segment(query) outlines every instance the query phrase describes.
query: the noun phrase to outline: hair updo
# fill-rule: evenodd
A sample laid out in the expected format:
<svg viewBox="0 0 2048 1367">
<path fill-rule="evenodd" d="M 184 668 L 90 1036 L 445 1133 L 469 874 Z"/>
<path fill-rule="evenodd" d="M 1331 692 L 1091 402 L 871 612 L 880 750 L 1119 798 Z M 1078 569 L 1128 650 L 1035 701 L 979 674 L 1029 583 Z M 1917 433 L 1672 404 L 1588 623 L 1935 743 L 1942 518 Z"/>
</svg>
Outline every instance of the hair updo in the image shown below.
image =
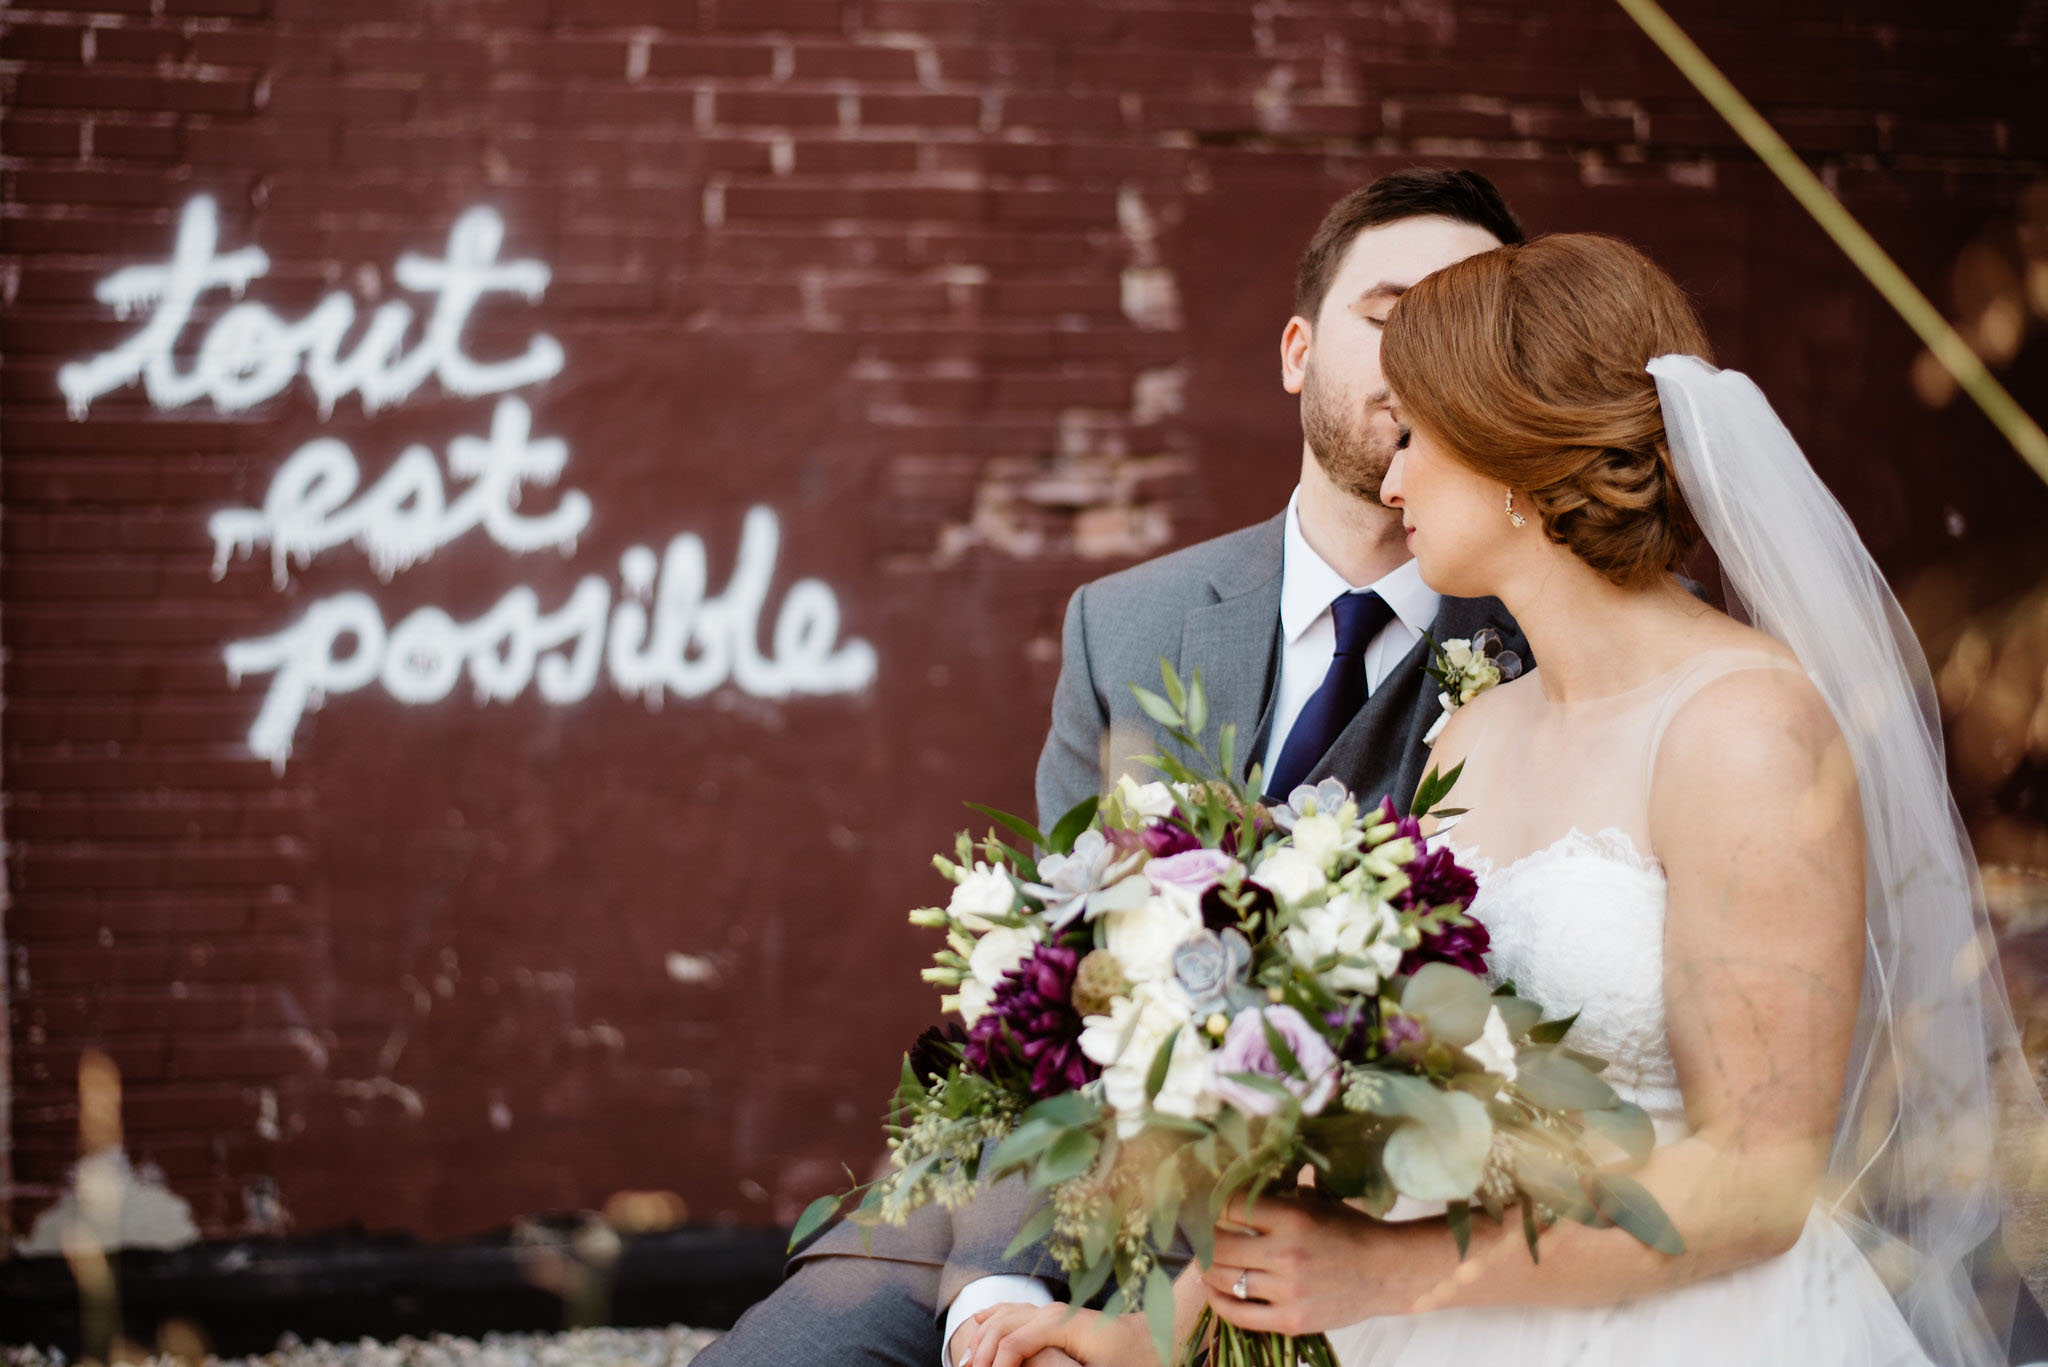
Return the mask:
<svg viewBox="0 0 2048 1367">
<path fill-rule="evenodd" d="M 1381 363 L 1390 388 L 1411 420 L 1445 442 L 1465 464 L 1526 498 L 1549 537 L 1620 586 L 1640 586 L 1677 567 L 1701 535 L 1676 486 L 1655 379 L 1644 368 L 1655 356 L 1676 352 L 1713 360 L 1703 329 L 1685 294 L 1663 271 L 1627 243 L 1597 234 L 1558 234 L 1481 253 L 1425 277 L 1404 294 L 1391 314 L 1382 344 Z"/>
</svg>

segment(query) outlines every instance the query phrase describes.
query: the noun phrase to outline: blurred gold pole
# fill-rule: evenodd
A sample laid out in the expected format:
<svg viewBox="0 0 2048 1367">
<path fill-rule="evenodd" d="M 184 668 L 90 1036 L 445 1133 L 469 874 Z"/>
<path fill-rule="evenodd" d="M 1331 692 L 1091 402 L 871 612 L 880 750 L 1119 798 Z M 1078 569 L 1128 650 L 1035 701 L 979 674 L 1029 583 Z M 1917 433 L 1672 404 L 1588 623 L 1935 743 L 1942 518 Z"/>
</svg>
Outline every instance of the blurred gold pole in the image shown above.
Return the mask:
<svg viewBox="0 0 2048 1367">
<path fill-rule="evenodd" d="M 2048 434 L 2027 414 L 1988 370 L 1979 356 L 1770 125 L 1654 0 L 1617 1 L 1789 190 L 1901 316 L 2038 475 L 2048 482 Z"/>
<path fill-rule="evenodd" d="M 121 1188 L 106 1169 L 108 1159 L 121 1153 L 121 1078 L 116 1064 L 101 1050 L 87 1048 L 79 1059 L 79 1121 L 81 1156 L 76 1178 L 77 1220 L 61 1234 L 61 1248 L 71 1268 L 80 1294 L 80 1349 L 85 1362 L 111 1363 L 124 1356 L 116 1277 L 109 1251 L 119 1240 Z"/>
</svg>

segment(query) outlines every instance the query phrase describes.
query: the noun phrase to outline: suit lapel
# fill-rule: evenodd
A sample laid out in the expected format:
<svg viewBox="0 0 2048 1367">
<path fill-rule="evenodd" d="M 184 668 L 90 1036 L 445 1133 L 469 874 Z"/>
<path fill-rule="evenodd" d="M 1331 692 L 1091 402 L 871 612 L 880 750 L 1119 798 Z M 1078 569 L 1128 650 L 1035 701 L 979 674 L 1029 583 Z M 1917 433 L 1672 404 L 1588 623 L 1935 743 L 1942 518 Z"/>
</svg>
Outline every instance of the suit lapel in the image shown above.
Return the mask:
<svg viewBox="0 0 2048 1367">
<path fill-rule="evenodd" d="M 1233 768 L 1240 777 L 1249 769 L 1268 707 L 1279 627 L 1284 514 L 1261 526 L 1262 535 L 1242 559 L 1210 577 L 1219 601 L 1186 613 L 1178 667 L 1184 680 L 1200 672 L 1208 699 L 1211 722 L 1204 740 L 1214 752 L 1221 725 L 1232 724 L 1237 728 Z"/>
<path fill-rule="evenodd" d="M 1419 784 L 1428 748 L 1422 739 L 1440 712 L 1436 685 L 1426 672 L 1429 642 L 1420 640 L 1381 682 L 1310 774 L 1311 783 L 1329 775 L 1337 777 L 1365 802 L 1390 794 L 1404 812 Z M 1507 648 L 1526 656 L 1526 644 L 1505 609 L 1496 599 L 1449 599 L 1443 599 L 1429 634 L 1438 642 L 1472 635 L 1488 625 L 1501 633 Z"/>
</svg>

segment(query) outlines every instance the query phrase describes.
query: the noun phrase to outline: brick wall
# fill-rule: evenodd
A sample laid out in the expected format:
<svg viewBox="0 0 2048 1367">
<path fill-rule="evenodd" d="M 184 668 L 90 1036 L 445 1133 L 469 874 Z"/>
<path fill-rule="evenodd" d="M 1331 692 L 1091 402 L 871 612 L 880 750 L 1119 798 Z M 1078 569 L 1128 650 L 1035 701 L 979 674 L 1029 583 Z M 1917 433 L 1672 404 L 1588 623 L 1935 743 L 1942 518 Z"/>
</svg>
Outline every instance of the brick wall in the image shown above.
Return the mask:
<svg viewBox="0 0 2048 1367">
<path fill-rule="evenodd" d="M 60 1190 L 75 1150 L 77 1053 L 104 1047 L 123 1070 L 129 1142 L 213 1233 L 362 1225 L 451 1237 L 640 1187 L 678 1190 L 698 1217 L 777 1222 L 879 1152 L 876 1119 L 895 1053 L 934 1012 L 903 910 L 937 895 L 923 859 L 946 840 L 968 795 L 1022 809 L 1057 661 L 1057 616 L 1071 586 L 1125 561 L 1266 515 L 1283 501 L 1300 448 L 1273 366 L 1295 255 L 1329 200 L 1375 173 L 1420 160 L 1486 169 L 1537 229 L 1601 228 L 1643 243 L 1697 292 L 1726 358 L 1759 376 L 1904 589 L 1937 580 L 1966 609 L 2039 575 L 2048 493 L 1968 410 L 1915 397 L 1912 339 L 1612 5 L 1308 0 L 24 0 L 0 19 L 0 288 L 0 564 L 13 1189 L 0 1210 L 17 1235 Z M 247 410 L 154 403 L 133 384 L 68 417 L 57 372 L 134 334 L 93 289 L 121 268 L 168 260 L 187 204 L 217 202 L 222 254 L 258 244 L 270 266 L 248 293 L 290 320 L 338 290 L 368 310 L 396 298 L 401 253 L 440 254 L 465 210 L 494 208 L 511 258 L 549 266 L 542 295 L 480 304 L 466 342 L 495 360 L 544 331 L 564 348 L 560 372 L 517 393 L 569 455 L 557 490 L 586 492 L 596 511 L 575 545 L 516 555 L 471 536 L 386 579 L 346 546 L 274 580 L 267 552 L 213 566 L 212 513 L 262 503 L 283 460 L 317 437 L 346 442 L 369 483 L 415 442 L 434 452 L 488 429 L 497 400 L 427 384 L 378 412 L 346 395 L 324 419 L 304 381 Z M 625 548 L 695 533 L 721 586 L 755 504 L 781 517 L 771 608 L 799 576 L 824 580 L 878 666 L 856 693 L 772 701 L 733 687 L 652 708 L 602 682 L 584 701 L 402 704 L 371 688 L 307 713 L 281 770 L 249 750 L 265 679 L 230 680 L 221 653 L 341 594 L 369 594 L 388 624 L 425 605 L 469 621 L 522 583 L 550 610 L 592 573 L 615 589 Z M 2020 197 L 2048 171 L 2048 9 L 2038 0 L 1954 4 L 1677 2 L 1673 10 L 1938 300 L 1971 242 L 2009 243 Z M 2048 347 L 2017 345 L 2007 377 L 2034 412 L 2048 411 Z M 181 341 L 180 364 L 232 300 L 215 290 Z M 2038 764 L 1996 800 L 2038 807 Z"/>
</svg>

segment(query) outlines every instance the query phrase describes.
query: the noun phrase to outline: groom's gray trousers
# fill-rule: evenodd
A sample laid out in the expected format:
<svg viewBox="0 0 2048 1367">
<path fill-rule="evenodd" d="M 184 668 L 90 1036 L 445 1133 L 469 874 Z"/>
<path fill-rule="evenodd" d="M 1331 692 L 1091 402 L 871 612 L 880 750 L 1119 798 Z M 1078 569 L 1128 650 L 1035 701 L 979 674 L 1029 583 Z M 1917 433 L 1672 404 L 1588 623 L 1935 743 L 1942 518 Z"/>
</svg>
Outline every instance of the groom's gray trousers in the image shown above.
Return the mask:
<svg viewBox="0 0 2048 1367">
<path fill-rule="evenodd" d="M 1096 580 L 1074 593 L 1065 616 L 1061 665 L 1048 736 L 1037 769 L 1037 803 L 1046 829 L 1080 800 L 1105 791 L 1120 774 L 1156 778 L 1136 757 L 1168 750 L 1188 757 L 1135 702 L 1129 684 L 1159 688 L 1159 662 L 1169 660 L 1184 679 L 1202 675 L 1214 732 L 1225 722 L 1236 728 L 1233 769 L 1242 777 L 1264 748 L 1273 720 L 1285 515 Z M 938 1367 L 943 1311 L 966 1284 L 1001 1272 L 1040 1276 L 1063 1296 L 1065 1282 L 1039 1246 L 1007 1262 L 1001 1255 L 1027 1215 L 1030 1200 L 1018 1180 L 985 1191 L 962 1211 L 921 1210 L 904 1229 L 876 1229 L 866 1250 L 858 1227 L 837 1225 L 793 1258 L 783 1285 L 696 1360 L 703 1367 L 799 1367 L 803 1364 L 905 1367 Z M 1311 771 L 1310 780 L 1334 775 L 1367 799 L 1390 794 L 1404 809 L 1420 779 L 1428 747 L 1422 738 L 1439 712 L 1435 686 L 1423 670 L 1428 645 L 1419 640 Z M 1488 625 L 1500 631 L 1510 649 L 1527 652 L 1522 636 L 1497 600 L 1444 599 L 1431 633 L 1436 640 L 1468 636 Z"/>
</svg>

